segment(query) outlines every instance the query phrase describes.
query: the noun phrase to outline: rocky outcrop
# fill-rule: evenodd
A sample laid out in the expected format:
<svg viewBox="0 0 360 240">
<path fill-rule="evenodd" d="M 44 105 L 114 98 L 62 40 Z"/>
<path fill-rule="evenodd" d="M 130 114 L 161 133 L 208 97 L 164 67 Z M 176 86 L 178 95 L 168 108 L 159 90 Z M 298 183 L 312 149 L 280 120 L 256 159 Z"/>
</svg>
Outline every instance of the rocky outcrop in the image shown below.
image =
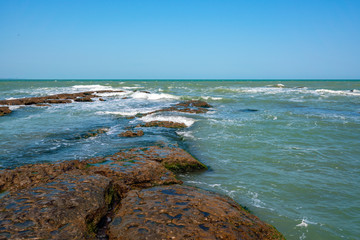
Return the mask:
<svg viewBox="0 0 360 240">
<path fill-rule="evenodd" d="M 157 127 L 174 128 L 184 128 L 188 127 L 183 123 L 181 123 L 170 121 L 151 121 L 146 123 L 137 125 L 137 127 Z"/>
<path fill-rule="evenodd" d="M 11 113 L 12 111 L 8 108 L 10 107 L 0 107 L 0 116 L 3 116 Z"/>
<path fill-rule="evenodd" d="M 101 128 L 97 129 L 94 129 L 76 136 L 74 139 L 86 139 L 91 137 L 95 137 L 99 135 L 99 134 L 103 134 L 109 131 L 109 128 Z"/>
<path fill-rule="evenodd" d="M 95 238 L 94 230 L 100 220 L 108 211 L 108 207 L 114 195 L 110 179 L 99 175 L 85 175 L 78 171 L 74 171 L 61 175 L 48 183 L 40 184 L 34 188 L 26 189 L 7 195 L 0 201 L 0 217 L 1 221 L 0 236 L 5 239 L 84 239 Z"/>
<path fill-rule="evenodd" d="M 118 136 L 123 137 L 139 137 L 144 135 L 144 132 L 141 130 L 137 130 L 136 132 L 134 131 L 129 130 L 124 132 L 123 132 L 118 135 Z"/>
<path fill-rule="evenodd" d="M 180 148 L 168 146 L 151 146 L 149 147 L 140 148 L 126 149 L 121 151 L 113 155 L 112 157 L 118 159 L 144 160 L 149 161 L 155 161 L 161 163 L 165 167 L 170 170 L 174 172 L 186 172 L 202 170 L 207 169 L 207 167 L 184 150 Z"/>
<path fill-rule="evenodd" d="M 181 103 L 176 104 L 176 106 L 189 107 L 206 108 L 211 108 L 212 106 L 206 102 L 205 101 L 197 100 L 188 100 L 190 101 L 186 101 Z"/>
<path fill-rule="evenodd" d="M 271 226 L 263 222 L 256 217 L 245 210 L 232 200 L 211 192 L 201 190 L 192 187 L 177 185 L 163 186 L 146 189 L 130 191 L 121 201 L 121 207 L 114 217 L 108 229 L 108 234 L 110 239 L 217 239 L 242 239 L 246 240 L 255 239 L 284 239 L 280 233 Z"/>
<path fill-rule="evenodd" d="M 177 180 L 173 172 L 193 171 L 207 168 L 184 150 L 176 147 L 168 146 L 153 146 L 141 148 L 126 149 L 107 157 L 98 157 L 82 161 L 77 160 L 51 164 L 39 164 L 23 166 L 12 170 L 0 170 L 0 239 L 155 239 L 283 239 L 281 234 L 272 227 L 246 211 L 233 201 L 217 194 L 190 187 L 181 186 L 181 181 Z"/>
<path fill-rule="evenodd" d="M 122 92 L 124 91 L 102 90 L 100 91 L 92 91 L 75 93 L 65 94 L 59 94 L 40 97 L 22 98 L 18 99 L 4 100 L 0 100 L 0 105 L 29 105 L 38 104 L 49 103 L 53 104 L 64 103 L 70 103 L 73 101 L 72 100 L 80 102 L 89 102 L 93 101 L 92 98 L 100 97 L 95 94 L 97 93 L 118 92 Z"/>
</svg>

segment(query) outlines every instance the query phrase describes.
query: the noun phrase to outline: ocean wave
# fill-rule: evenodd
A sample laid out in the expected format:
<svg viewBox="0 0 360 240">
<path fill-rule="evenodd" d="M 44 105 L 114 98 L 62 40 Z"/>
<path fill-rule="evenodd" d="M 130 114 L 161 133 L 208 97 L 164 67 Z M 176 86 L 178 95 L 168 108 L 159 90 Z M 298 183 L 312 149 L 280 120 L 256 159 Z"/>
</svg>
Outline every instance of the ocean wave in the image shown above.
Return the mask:
<svg viewBox="0 0 360 240">
<path fill-rule="evenodd" d="M 148 115 L 146 116 L 141 118 L 141 120 L 145 122 L 158 121 L 169 121 L 179 123 L 183 123 L 187 126 L 190 127 L 192 124 L 196 122 L 196 120 L 190 118 L 178 116 L 172 116 L 154 115 Z"/>
<path fill-rule="evenodd" d="M 92 85 L 75 85 L 71 87 L 77 91 L 92 91 L 109 90 L 113 90 L 113 87 L 109 86 L 99 85 L 96 84 Z"/>
<path fill-rule="evenodd" d="M 360 91 L 356 89 L 348 90 L 342 90 L 320 89 L 309 89 L 305 87 L 303 88 L 293 87 L 295 88 L 275 87 L 271 85 L 264 87 L 246 87 L 234 88 L 230 88 L 218 87 L 211 90 L 215 92 L 228 93 L 238 93 L 261 94 L 271 95 L 284 94 L 300 94 L 322 96 L 360 96 Z"/>
<path fill-rule="evenodd" d="M 185 137 L 183 138 L 195 139 L 195 137 L 193 136 L 191 131 L 176 131 L 176 133 L 180 136 Z"/>
<path fill-rule="evenodd" d="M 355 89 L 351 90 L 338 90 L 320 89 L 316 89 L 315 92 L 316 93 L 323 95 L 337 95 L 354 96 L 360 96 L 360 91 Z"/>
<path fill-rule="evenodd" d="M 298 227 L 308 227 L 308 224 L 305 219 L 302 219 L 300 224 L 295 225 Z"/>
<path fill-rule="evenodd" d="M 103 97 L 121 96 L 123 96 L 131 94 L 131 92 L 127 91 L 123 91 L 125 92 L 110 92 L 100 93 L 96 93 L 96 95 Z"/>
<path fill-rule="evenodd" d="M 133 97 L 131 98 L 140 99 L 155 100 L 164 99 L 180 99 L 180 97 L 174 95 L 163 93 L 152 93 L 138 92 L 134 92 L 131 96 Z"/>
<path fill-rule="evenodd" d="M 95 113 L 99 115 L 106 114 L 116 115 L 125 116 L 135 116 L 137 114 L 141 113 L 143 114 L 148 113 L 154 111 L 154 109 L 148 110 L 150 109 L 146 109 L 146 110 L 142 108 L 143 109 L 134 109 L 127 111 L 99 111 Z"/>
</svg>

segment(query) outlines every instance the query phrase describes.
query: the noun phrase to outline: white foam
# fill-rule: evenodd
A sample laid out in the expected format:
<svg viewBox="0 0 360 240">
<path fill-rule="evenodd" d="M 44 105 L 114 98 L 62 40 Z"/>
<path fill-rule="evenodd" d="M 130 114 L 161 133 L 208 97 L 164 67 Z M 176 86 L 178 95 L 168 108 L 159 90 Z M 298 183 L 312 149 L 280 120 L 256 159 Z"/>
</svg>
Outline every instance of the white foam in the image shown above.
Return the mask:
<svg viewBox="0 0 360 240">
<path fill-rule="evenodd" d="M 127 112 L 117 111 L 100 111 L 95 113 L 99 115 L 106 114 L 116 115 L 125 116 L 134 116 L 140 112 L 136 111 L 131 111 Z"/>
<path fill-rule="evenodd" d="M 282 88 L 286 86 L 282 84 L 281 84 L 276 84 L 272 85 L 266 85 L 269 87 L 273 87 Z"/>
<path fill-rule="evenodd" d="M 117 96 L 121 96 L 128 95 L 132 92 L 125 91 L 123 92 L 112 92 L 100 93 L 96 93 L 96 95 L 103 97 Z"/>
<path fill-rule="evenodd" d="M 146 116 L 141 118 L 141 120 L 145 122 L 158 121 L 169 121 L 179 123 L 183 123 L 188 127 L 190 127 L 196 120 L 189 118 L 178 116 L 170 116 L 152 115 L 148 115 Z"/>
<path fill-rule="evenodd" d="M 308 227 L 308 222 L 307 224 L 305 219 L 302 219 L 301 223 L 296 225 L 298 227 Z"/>
<path fill-rule="evenodd" d="M 77 90 L 78 91 L 80 90 L 87 91 L 110 90 L 114 89 L 110 86 L 96 85 L 76 85 L 72 86 L 72 88 Z"/>
<path fill-rule="evenodd" d="M 25 105 L 10 105 L 6 107 L 9 107 L 10 111 L 11 109 L 12 111 L 22 107 L 25 107 Z"/>
<path fill-rule="evenodd" d="M 144 87 L 140 87 L 136 86 L 137 87 L 123 87 L 123 89 L 137 89 L 142 88 Z"/>
<path fill-rule="evenodd" d="M 186 138 L 195 139 L 195 137 L 193 136 L 191 131 L 176 131 L 177 134 L 181 136 Z"/>
<path fill-rule="evenodd" d="M 179 99 L 180 97 L 169 94 L 163 93 L 152 93 L 138 92 L 134 92 L 132 95 L 133 98 L 138 99 L 156 100 L 163 99 Z"/>
<path fill-rule="evenodd" d="M 339 95 L 356 96 L 360 96 L 360 91 L 359 91 L 355 89 L 350 91 L 348 90 L 336 90 L 322 89 L 318 89 L 314 92 L 324 95 L 322 94 L 335 95 Z"/>
<path fill-rule="evenodd" d="M 265 203 L 262 202 L 258 197 L 258 193 L 254 192 L 248 191 L 248 193 L 251 197 L 252 203 L 255 207 L 261 208 L 265 208 Z"/>
<path fill-rule="evenodd" d="M 202 99 L 207 100 L 221 100 L 224 98 L 218 97 L 205 96 L 201 96 Z"/>
</svg>

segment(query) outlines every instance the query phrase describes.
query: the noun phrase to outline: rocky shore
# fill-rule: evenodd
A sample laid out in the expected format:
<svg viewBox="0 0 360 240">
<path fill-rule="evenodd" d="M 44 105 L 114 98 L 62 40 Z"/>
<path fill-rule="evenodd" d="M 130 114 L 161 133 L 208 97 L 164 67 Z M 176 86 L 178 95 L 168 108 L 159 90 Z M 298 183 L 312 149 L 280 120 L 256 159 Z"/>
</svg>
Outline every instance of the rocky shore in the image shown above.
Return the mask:
<svg viewBox="0 0 360 240">
<path fill-rule="evenodd" d="M 285 239 L 274 227 L 257 218 L 231 199 L 211 192 L 183 185 L 176 175 L 181 172 L 204 171 L 208 168 L 184 150 L 176 146 L 164 144 L 151 146 L 123 149 L 110 156 L 91 158 L 90 159 L 28 165 L 0 171 L 0 239 Z M 19 105 L 66 103 L 74 101 L 89 101 L 96 97 L 96 92 L 85 92 L 73 94 L 62 94 L 39 98 L 6 100 L 0 101 L 0 105 Z M 210 105 L 202 101 L 187 101 L 151 113 L 141 114 L 133 117 L 140 117 L 157 112 L 172 111 L 195 113 L 205 113 Z M 186 126 L 171 122 L 156 121 L 134 126 L 131 130 L 121 133 L 119 137 L 141 137 L 145 133 L 135 128 L 154 127 L 182 128 Z M 96 129 L 79 137 L 86 138 L 105 133 L 108 129 Z"/>
</svg>

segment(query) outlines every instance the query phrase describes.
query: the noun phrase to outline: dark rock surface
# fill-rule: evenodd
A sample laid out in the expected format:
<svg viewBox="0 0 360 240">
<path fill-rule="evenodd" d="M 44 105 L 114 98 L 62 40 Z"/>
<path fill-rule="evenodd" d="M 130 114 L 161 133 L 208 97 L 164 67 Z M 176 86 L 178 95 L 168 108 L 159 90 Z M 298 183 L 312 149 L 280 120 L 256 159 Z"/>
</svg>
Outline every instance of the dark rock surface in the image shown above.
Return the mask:
<svg viewBox="0 0 360 240">
<path fill-rule="evenodd" d="M 92 137 L 95 137 L 99 135 L 99 134 L 103 134 L 109 131 L 109 128 L 101 128 L 97 129 L 94 129 L 87 132 L 79 135 L 74 138 L 77 139 L 84 139 Z"/>
<path fill-rule="evenodd" d="M 183 123 L 179 123 L 171 121 L 153 121 L 138 125 L 137 127 L 157 127 L 174 128 L 186 128 L 187 126 Z"/>
<path fill-rule="evenodd" d="M 77 239 L 94 238 L 95 235 L 92 229 L 100 220 L 102 216 L 106 214 L 113 190 L 109 179 L 100 175 L 84 175 L 78 171 L 73 171 L 62 175 L 47 183 L 41 184 L 35 187 L 29 189 L 25 189 L 8 195 L 3 198 L 0 203 L 0 219 L 1 224 L 0 233 L 0 238 L 7 239 Z"/>
<path fill-rule="evenodd" d="M 196 159 L 183 149 L 175 147 L 165 146 L 149 146 L 151 147 L 141 148 L 126 149 L 119 152 L 114 155 L 119 159 L 143 160 L 150 161 L 155 161 L 161 163 L 165 167 L 170 170 L 174 172 L 186 172 L 202 170 L 207 169 L 207 167 Z"/>
<path fill-rule="evenodd" d="M 77 160 L 58 163 L 29 165 L 10 170 L 0 170 L 0 191 L 2 195 L 0 199 L 0 239 L 159 239 L 283 239 L 282 235 L 269 225 L 263 222 L 243 209 L 233 201 L 217 194 L 190 187 L 181 186 L 181 181 L 177 180 L 173 172 L 179 172 L 199 170 L 207 168 L 181 148 L 167 146 L 154 146 L 143 148 L 125 149 L 111 156 L 94 158 L 82 161 Z"/>
<path fill-rule="evenodd" d="M 249 213 L 231 199 L 226 198 L 214 193 L 187 186 L 175 185 L 170 186 L 163 186 L 140 190 L 134 190 L 129 192 L 121 201 L 121 207 L 114 217 L 109 227 L 108 232 L 110 239 L 242 239 L 246 240 L 253 239 L 284 239 L 280 233 L 271 226 L 263 222 L 253 215 Z"/>
<path fill-rule="evenodd" d="M 207 108 L 211 108 L 212 106 L 206 102 L 205 101 L 197 100 L 188 100 L 190 101 L 186 101 L 181 103 L 176 104 L 176 106 L 191 107 L 196 107 Z"/>
<path fill-rule="evenodd" d="M 8 108 L 10 107 L 0 107 L 0 116 L 3 116 L 11 113 L 12 111 Z"/>
<path fill-rule="evenodd" d="M 59 103 L 70 103 L 73 101 L 71 100 L 82 102 L 86 102 L 93 101 L 92 98 L 98 97 L 100 97 L 95 94 L 97 93 L 118 92 L 122 92 L 124 91 L 105 90 L 100 90 L 102 91 L 79 92 L 80 93 L 60 94 L 52 95 L 40 97 L 22 98 L 18 99 L 4 100 L 0 100 L 0 105 L 29 105 L 46 103 L 50 103 L 54 104 Z"/>
<path fill-rule="evenodd" d="M 144 135 L 144 132 L 141 130 L 137 130 L 136 132 L 134 131 L 129 130 L 124 132 L 123 132 L 118 135 L 118 136 L 123 137 L 139 137 Z"/>
</svg>

